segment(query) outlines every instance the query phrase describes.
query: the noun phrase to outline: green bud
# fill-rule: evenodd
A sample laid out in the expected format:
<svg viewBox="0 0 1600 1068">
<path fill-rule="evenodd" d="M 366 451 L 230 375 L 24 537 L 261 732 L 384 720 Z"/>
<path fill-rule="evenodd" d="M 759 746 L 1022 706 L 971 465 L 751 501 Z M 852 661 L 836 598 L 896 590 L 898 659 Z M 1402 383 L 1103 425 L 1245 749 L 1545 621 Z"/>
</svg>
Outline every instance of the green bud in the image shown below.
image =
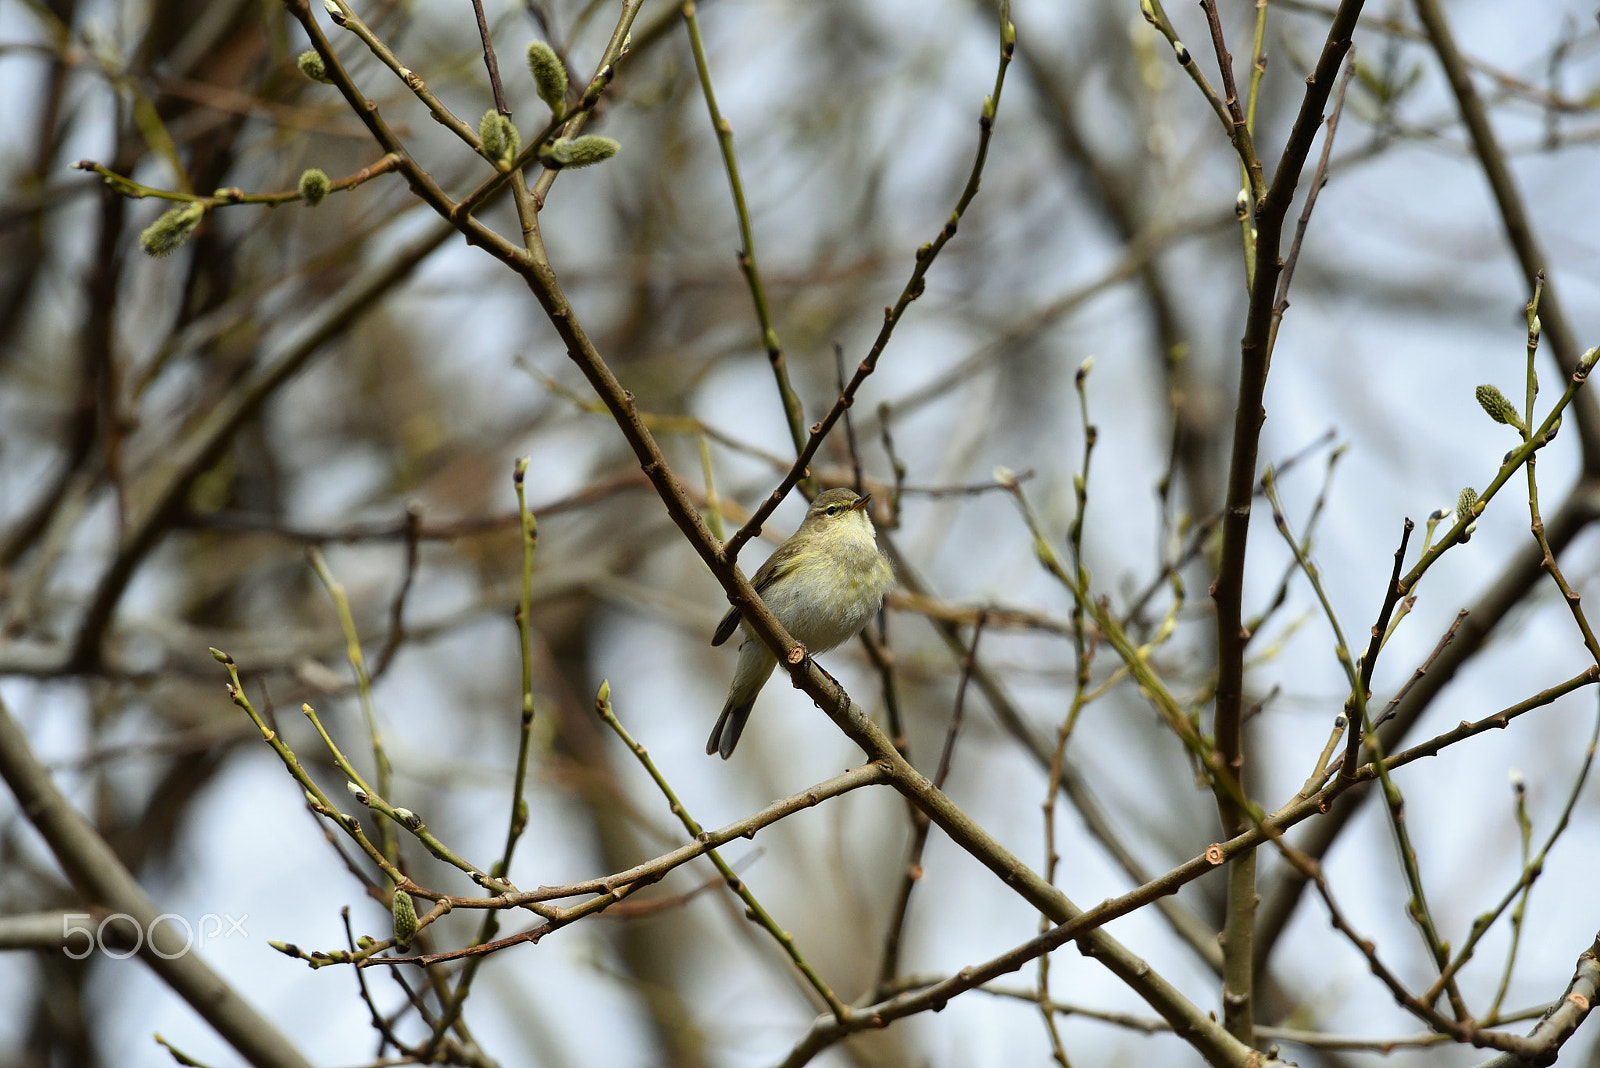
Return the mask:
<svg viewBox="0 0 1600 1068">
<path fill-rule="evenodd" d="M 492 159 L 499 159 L 504 148 L 502 118 L 497 110 L 491 109 L 484 113 L 479 126 L 479 135 L 483 153 Z"/>
<path fill-rule="evenodd" d="M 413 901 L 410 895 L 402 890 L 396 890 L 393 895 L 392 908 L 394 935 L 397 946 L 402 952 L 409 951 L 411 941 L 418 929 L 418 920 Z"/>
<path fill-rule="evenodd" d="M 376 944 L 376 940 L 366 934 L 357 938 L 356 943 L 359 950 L 365 950 L 369 949 Z"/>
<path fill-rule="evenodd" d="M 610 700 L 610 687 L 608 679 L 603 679 L 601 684 L 597 692 L 597 704 L 608 704 Z"/>
<path fill-rule="evenodd" d="M 310 80 L 325 84 L 333 84 L 327 74 L 325 64 L 321 55 L 314 50 L 307 50 L 299 55 L 297 59 L 297 65 L 302 74 Z"/>
<path fill-rule="evenodd" d="M 1458 497 L 1456 508 L 1456 516 L 1458 521 L 1472 519 L 1478 500 L 1478 493 L 1470 486 L 1462 489 Z"/>
<path fill-rule="evenodd" d="M 140 235 L 140 245 L 147 254 L 153 257 L 165 256 L 177 250 L 191 237 L 206 213 L 206 207 L 202 202 L 194 201 L 165 212 Z"/>
<path fill-rule="evenodd" d="M 520 137 L 515 127 L 508 118 L 494 109 L 489 109 L 480 121 L 479 134 L 484 155 L 494 162 L 509 162 L 520 150 Z"/>
<path fill-rule="evenodd" d="M 316 207 L 325 199 L 331 188 L 330 180 L 325 172 L 317 168 L 311 168 L 303 172 L 299 180 L 299 192 L 307 206 Z"/>
<path fill-rule="evenodd" d="M 566 107 L 565 99 L 568 86 L 568 74 L 563 64 L 551 46 L 542 40 L 535 40 L 528 45 L 526 56 L 529 69 L 535 83 L 538 95 L 550 108 L 555 117 L 560 118 L 565 115 Z"/>
<path fill-rule="evenodd" d="M 1489 383 L 1477 386 L 1476 397 L 1480 405 L 1491 418 L 1498 423 L 1510 425 L 1520 430 L 1525 430 L 1525 424 L 1510 400 L 1494 386 Z"/>
<path fill-rule="evenodd" d="M 587 135 L 572 139 L 558 139 L 543 156 L 543 163 L 549 169 L 576 168 L 599 163 L 616 154 L 620 147 L 619 143 L 611 138 L 595 135 Z"/>
<path fill-rule="evenodd" d="M 333 85 L 333 78 L 328 77 L 328 67 L 322 60 L 322 54 L 312 48 L 306 48 L 294 62 L 294 66 L 299 67 L 301 73 L 314 82 L 321 82 L 325 85 Z"/>
</svg>

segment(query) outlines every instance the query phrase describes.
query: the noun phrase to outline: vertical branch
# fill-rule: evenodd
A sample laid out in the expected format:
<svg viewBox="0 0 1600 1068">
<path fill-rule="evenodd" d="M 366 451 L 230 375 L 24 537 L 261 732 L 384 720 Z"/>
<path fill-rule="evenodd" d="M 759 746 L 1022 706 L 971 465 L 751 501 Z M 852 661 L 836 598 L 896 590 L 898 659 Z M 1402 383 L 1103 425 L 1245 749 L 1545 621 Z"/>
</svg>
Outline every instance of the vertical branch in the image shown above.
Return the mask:
<svg viewBox="0 0 1600 1068">
<path fill-rule="evenodd" d="M 512 788 L 507 835 L 501 856 L 491 868 L 491 877 L 501 881 L 507 878 L 514 852 L 528 819 L 525 785 L 532 743 L 535 711 L 532 683 L 532 641 L 531 624 L 533 560 L 537 543 L 536 518 L 527 506 L 525 480 L 530 458 L 521 456 L 515 463 L 513 478 L 518 510 L 519 541 L 521 546 L 521 577 L 519 602 L 515 614 L 517 628 L 521 674 L 518 753 Z M 432 1034 L 421 1058 L 424 1064 L 443 1041 L 448 1030 L 457 1023 L 484 956 L 472 956 L 467 959 L 454 988 L 447 997 L 441 992 L 442 1012 L 432 1028 Z M 487 910 L 472 945 L 483 945 L 495 939 L 499 929 L 499 912 Z"/>
<path fill-rule="evenodd" d="M 750 290 L 768 359 L 772 369 L 793 443 L 797 454 L 804 450 L 806 439 L 803 410 L 789 379 L 785 356 L 771 318 L 768 301 L 756 260 L 753 232 L 734 148 L 732 127 L 719 109 L 697 20 L 693 0 L 684 0 L 680 7 L 692 48 L 695 64 L 710 117 L 722 154 L 738 221 L 742 246 L 739 253 L 739 265 Z"/>
<path fill-rule="evenodd" d="M 1081 712 L 1089 700 L 1091 650 L 1087 638 L 1082 600 L 1074 597 L 1071 617 L 1075 667 L 1074 691 L 1069 707 L 1062 720 L 1051 757 L 1043 810 L 1045 856 L 1044 879 L 1054 884 L 1060 858 L 1056 846 L 1055 812 L 1062 781 L 1067 744 Z M 1083 563 L 1082 546 L 1087 499 L 1087 483 L 1093 450 L 1097 440 L 1097 428 L 1090 422 L 1085 381 L 1093 365 L 1092 357 L 1083 362 L 1074 377 L 1083 427 L 1084 449 L 1081 470 L 1074 475 L 1075 515 L 1068 531 L 1069 550 L 1079 586 L 1087 591 L 1088 575 Z M 1051 1010 L 1049 980 L 1050 954 L 1042 954 L 1039 959 L 1036 992 L 1051 1046 L 1052 1056 L 1061 1068 L 1071 1068 Z M 1039 929 L 1042 934 L 1051 927 L 1047 917 L 1041 916 Z"/>
<path fill-rule="evenodd" d="M 359 637 L 345 589 L 333 575 L 321 553 L 315 546 L 307 549 L 307 557 L 335 604 L 345 639 L 347 656 L 356 676 L 360 702 L 369 732 L 376 774 L 376 791 L 384 799 L 392 798 L 392 767 L 382 739 L 371 691 L 371 679 L 366 667 Z M 393 823 L 387 820 L 379 820 L 379 833 L 382 852 L 392 865 L 399 866 L 398 841 Z"/>
<path fill-rule="evenodd" d="M 1246 794 L 1242 712 L 1245 636 L 1242 627 L 1244 569 L 1261 428 L 1264 417 L 1263 400 L 1271 352 L 1273 311 L 1275 305 L 1284 223 L 1339 69 L 1351 45 L 1351 37 L 1363 0 L 1343 0 L 1336 12 L 1271 183 L 1259 205 L 1256 217 L 1256 263 L 1244 333 L 1223 526 L 1221 556 L 1212 592 L 1216 607 L 1218 672 L 1213 725 L 1219 762 L 1232 779 L 1233 790 L 1219 792 L 1219 817 L 1230 836 L 1248 828 L 1248 815 L 1232 798 Z M 1252 945 L 1257 901 L 1253 850 L 1232 862 L 1229 874 L 1227 916 L 1224 931 L 1224 1018 L 1230 1034 L 1247 1045 L 1252 1045 Z"/>
<path fill-rule="evenodd" d="M 496 108 L 500 114 L 509 117 L 512 113 L 506 101 L 490 32 L 485 16 L 481 0 L 471 0 L 480 37 L 485 64 Z"/>
<path fill-rule="evenodd" d="M 1255 235 L 1252 219 L 1254 208 L 1265 190 L 1260 160 L 1256 154 L 1253 139 L 1253 117 L 1258 79 L 1253 79 L 1249 116 L 1241 107 L 1233 67 L 1233 58 L 1227 46 L 1215 0 L 1201 0 L 1201 6 L 1207 20 L 1225 94 L 1223 102 L 1228 118 L 1228 127 L 1240 158 L 1242 184 L 1236 207 L 1242 232 L 1242 243 L 1245 256 L 1245 278 L 1247 287 L 1255 272 Z M 1259 5 L 1257 10 L 1255 55 L 1259 57 L 1264 25 L 1265 9 Z"/>
</svg>

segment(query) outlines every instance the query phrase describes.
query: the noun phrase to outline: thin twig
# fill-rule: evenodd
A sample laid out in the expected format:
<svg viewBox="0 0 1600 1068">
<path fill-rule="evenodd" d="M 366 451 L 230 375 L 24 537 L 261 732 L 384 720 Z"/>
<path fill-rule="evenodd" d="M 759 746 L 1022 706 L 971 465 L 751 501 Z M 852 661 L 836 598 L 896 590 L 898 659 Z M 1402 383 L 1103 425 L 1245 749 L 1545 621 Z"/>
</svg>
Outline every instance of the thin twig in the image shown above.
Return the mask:
<svg viewBox="0 0 1600 1068">
<path fill-rule="evenodd" d="M 718 106 L 693 0 L 684 0 L 679 7 L 690 41 L 696 69 L 713 128 L 721 151 L 737 218 L 742 246 L 738 254 L 738 262 L 751 294 L 763 343 L 774 377 L 792 441 L 797 454 L 805 448 L 804 415 L 802 405 L 790 382 L 786 359 L 770 313 L 770 307 L 757 262 L 751 221 L 734 147 L 732 128 Z"/>
<path fill-rule="evenodd" d="M 471 0 L 481 43 L 484 60 L 496 109 L 503 116 L 510 117 L 512 113 L 507 103 L 501 80 L 490 32 L 485 16 L 481 0 Z"/>
<path fill-rule="evenodd" d="M 809 436 L 794 466 L 738 532 L 724 545 L 722 556 L 731 563 L 736 560 L 739 550 L 755 535 L 792 488 L 807 474 L 807 467 L 823 440 L 853 401 L 863 382 L 872 374 L 895 329 L 910 304 L 924 293 L 926 273 L 947 243 L 956 235 L 958 224 L 977 193 L 987 158 L 1005 76 L 1015 48 L 1016 30 L 1010 19 L 1010 1 L 1000 0 L 1000 57 L 992 92 L 985 101 L 979 123 L 979 139 L 975 158 L 966 184 L 952 212 L 937 236 L 917 249 L 915 266 L 895 305 L 885 308 L 885 320 L 869 351 L 856 370 L 841 395 L 823 419 L 811 427 Z M 736 602 L 735 606 L 747 611 L 747 605 Z"/>
</svg>

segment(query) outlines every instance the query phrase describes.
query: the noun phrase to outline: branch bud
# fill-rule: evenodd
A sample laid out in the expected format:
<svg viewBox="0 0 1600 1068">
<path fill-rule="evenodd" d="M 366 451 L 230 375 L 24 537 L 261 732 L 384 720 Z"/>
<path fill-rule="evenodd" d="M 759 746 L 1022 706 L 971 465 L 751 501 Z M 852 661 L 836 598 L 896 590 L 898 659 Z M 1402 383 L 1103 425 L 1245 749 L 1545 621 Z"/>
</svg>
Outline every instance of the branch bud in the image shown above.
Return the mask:
<svg viewBox="0 0 1600 1068">
<path fill-rule="evenodd" d="M 493 162 L 509 162 L 520 150 L 520 135 L 509 119 L 494 109 L 489 109 L 480 120 L 479 133 L 483 154 Z"/>
<path fill-rule="evenodd" d="M 1473 521 L 1479 509 L 1479 499 L 1477 493 L 1471 486 L 1462 489 L 1458 498 L 1455 514 L 1458 521 Z M 1469 522 L 1460 540 L 1464 543 L 1469 540 L 1476 526 L 1475 522 Z"/>
<path fill-rule="evenodd" d="M 163 257 L 177 250 L 191 237 L 206 214 L 206 206 L 201 201 L 193 201 L 165 212 L 140 235 L 140 247 L 151 257 Z"/>
<path fill-rule="evenodd" d="M 549 107 L 554 117 L 563 118 L 566 111 L 565 99 L 569 83 L 568 75 L 563 63 L 549 44 L 541 40 L 535 40 L 528 45 L 526 55 L 527 63 L 539 96 Z"/>
<path fill-rule="evenodd" d="M 317 207 L 326 198 L 331 188 L 331 181 L 325 172 L 317 168 L 310 168 L 303 172 L 298 183 L 299 193 L 308 207 Z"/>
<path fill-rule="evenodd" d="M 599 163 L 616 154 L 620 147 L 616 140 L 598 135 L 585 135 L 574 139 L 559 138 L 542 157 L 542 161 L 547 169 L 578 168 Z"/>
<path fill-rule="evenodd" d="M 325 63 L 321 55 L 314 50 L 308 50 L 301 53 L 297 59 L 297 67 L 304 76 L 310 80 L 324 84 L 332 84 L 331 78 L 327 75 Z"/>
<path fill-rule="evenodd" d="M 1526 430 L 1525 423 L 1510 400 L 1492 384 L 1482 384 L 1477 387 L 1475 394 L 1479 404 L 1495 422 L 1510 425 L 1520 430 Z"/>
<path fill-rule="evenodd" d="M 394 936 L 398 948 L 403 952 L 409 952 L 411 941 L 418 929 L 419 925 L 414 903 L 410 895 L 402 890 L 396 890 L 393 895 L 392 909 Z"/>
</svg>

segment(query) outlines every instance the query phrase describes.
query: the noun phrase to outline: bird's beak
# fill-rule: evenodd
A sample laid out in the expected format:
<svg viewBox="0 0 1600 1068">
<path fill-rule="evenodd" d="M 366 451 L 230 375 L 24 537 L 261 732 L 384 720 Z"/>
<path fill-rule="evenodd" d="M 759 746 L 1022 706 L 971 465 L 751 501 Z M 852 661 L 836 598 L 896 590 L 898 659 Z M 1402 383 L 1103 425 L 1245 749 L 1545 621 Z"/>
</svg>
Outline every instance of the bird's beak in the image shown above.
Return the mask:
<svg viewBox="0 0 1600 1068">
<path fill-rule="evenodd" d="M 851 507 L 851 511 L 858 511 L 866 508 L 871 499 L 872 494 L 865 494 L 858 499 Z"/>
</svg>

